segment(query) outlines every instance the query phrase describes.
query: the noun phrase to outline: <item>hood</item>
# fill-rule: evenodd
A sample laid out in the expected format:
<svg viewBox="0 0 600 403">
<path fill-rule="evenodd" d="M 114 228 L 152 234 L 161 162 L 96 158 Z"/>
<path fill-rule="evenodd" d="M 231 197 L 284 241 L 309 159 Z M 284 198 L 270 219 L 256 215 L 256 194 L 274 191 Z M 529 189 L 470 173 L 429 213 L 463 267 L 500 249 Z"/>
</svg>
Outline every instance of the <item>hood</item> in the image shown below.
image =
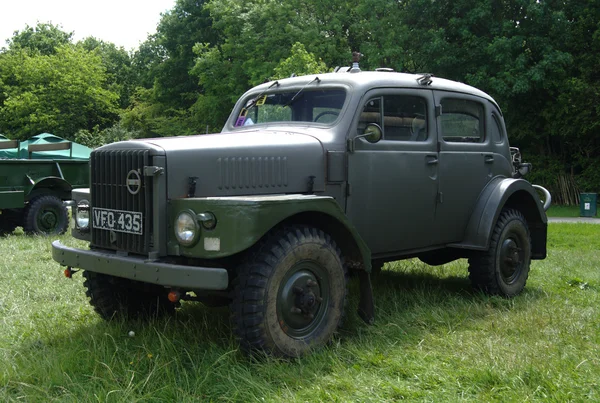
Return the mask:
<svg viewBox="0 0 600 403">
<path fill-rule="evenodd" d="M 166 157 L 166 168 L 168 198 L 181 198 L 188 197 L 191 182 L 195 181 L 195 197 L 246 195 L 284 193 L 302 193 L 324 190 L 325 176 L 325 162 L 323 146 L 319 140 L 309 135 L 282 131 L 265 131 L 249 130 L 240 132 L 128 141 L 106 146 L 102 148 L 136 149 L 143 148 L 151 150 L 151 155 Z"/>
</svg>

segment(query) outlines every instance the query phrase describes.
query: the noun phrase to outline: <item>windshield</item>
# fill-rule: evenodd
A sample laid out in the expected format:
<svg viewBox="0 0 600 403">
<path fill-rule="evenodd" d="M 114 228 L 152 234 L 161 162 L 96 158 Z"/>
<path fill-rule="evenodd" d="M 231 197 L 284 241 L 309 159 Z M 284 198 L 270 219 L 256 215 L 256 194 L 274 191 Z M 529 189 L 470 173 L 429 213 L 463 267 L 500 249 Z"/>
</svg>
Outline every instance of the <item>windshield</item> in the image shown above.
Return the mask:
<svg viewBox="0 0 600 403">
<path fill-rule="evenodd" d="M 304 89 L 285 92 L 264 93 L 246 100 L 245 105 L 236 119 L 235 126 L 237 127 L 276 122 L 314 122 L 322 124 L 330 124 L 336 121 L 340 113 L 346 97 L 346 92 L 342 89 Z"/>
</svg>

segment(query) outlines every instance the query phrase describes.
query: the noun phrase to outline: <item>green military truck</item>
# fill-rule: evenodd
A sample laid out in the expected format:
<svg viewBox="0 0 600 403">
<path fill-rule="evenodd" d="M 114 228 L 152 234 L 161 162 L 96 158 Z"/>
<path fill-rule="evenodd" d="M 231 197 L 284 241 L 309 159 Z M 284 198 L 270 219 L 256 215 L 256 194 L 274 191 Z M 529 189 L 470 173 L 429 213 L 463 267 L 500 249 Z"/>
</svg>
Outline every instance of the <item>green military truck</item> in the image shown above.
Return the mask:
<svg viewBox="0 0 600 403">
<path fill-rule="evenodd" d="M 68 141 L 48 142 L 49 136 L 44 136 L 25 142 L 10 139 L 0 138 L 0 228 L 4 231 L 9 231 L 21 225 L 27 233 L 51 234 L 64 233 L 68 227 L 68 215 L 65 203 L 71 200 L 72 189 L 89 187 L 89 160 L 79 153 L 74 159 L 73 154 L 73 143 Z"/>
<path fill-rule="evenodd" d="M 436 265 L 467 257 L 472 285 L 487 293 L 511 297 L 524 290 L 532 259 L 546 258 L 548 192 L 543 189 L 545 203 L 532 185 L 521 177 L 532 167 L 522 162 L 518 150 L 510 147 L 501 110 L 490 96 L 470 86 L 426 75 L 415 75 L 384 71 L 361 72 L 357 62 L 333 73 L 288 78 L 262 84 L 241 96 L 220 134 L 119 142 L 96 149 L 91 156 L 91 189 L 73 192 L 77 203 L 75 237 L 89 241 L 89 250 L 75 249 L 53 241 L 53 258 L 66 268 L 67 277 L 81 267 L 91 304 L 103 318 L 171 313 L 180 300 L 200 301 L 208 305 L 230 304 L 235 332 L 244 351 L 261 350 L 283 356 L 298 356 L 327 342 L 345 317 L 348 273 L 356 273 L 360 285 L 359 315 L 369 323 L 374 320 L 374 302 L 370 278 L 385 262 L 416 257 L 429 264 Z"/>
</svg>

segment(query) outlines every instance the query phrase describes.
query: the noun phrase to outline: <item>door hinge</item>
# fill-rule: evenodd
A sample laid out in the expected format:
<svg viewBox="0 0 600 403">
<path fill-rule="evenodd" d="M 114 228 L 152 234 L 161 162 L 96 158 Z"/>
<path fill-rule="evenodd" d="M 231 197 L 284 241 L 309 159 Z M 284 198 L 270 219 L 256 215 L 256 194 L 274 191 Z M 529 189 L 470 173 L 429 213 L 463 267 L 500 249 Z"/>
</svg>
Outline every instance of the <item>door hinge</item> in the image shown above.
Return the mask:
<svg viewBox="0 0 600 403">
<path fill-rule="evenodd" d="M 435 105 L 435 116 L 437 117 L 441 116 L 442 112 L 442 108 L 441 105 L 437 105 L 436 107 Z"/>
<path fill-rule="evenodd" d="M 350 184 L 348 183 L 346 183 L 346 196 L 350 196 L 351 194 L 350 188 Z"/>
<path fill-rule="evenodd" d="M 443 203 L 443 194 L 442 192 L 438 192 L 437 196 L 437 200 L 439 204 Z"/>
</svg>

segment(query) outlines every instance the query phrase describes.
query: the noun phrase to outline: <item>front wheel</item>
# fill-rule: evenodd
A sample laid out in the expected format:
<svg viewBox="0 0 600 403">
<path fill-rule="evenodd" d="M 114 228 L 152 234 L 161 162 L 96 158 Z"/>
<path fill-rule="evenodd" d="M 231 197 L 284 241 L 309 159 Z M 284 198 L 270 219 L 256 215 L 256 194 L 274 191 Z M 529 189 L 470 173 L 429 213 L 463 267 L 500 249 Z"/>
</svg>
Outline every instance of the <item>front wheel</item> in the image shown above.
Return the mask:
<svg viewBox="0 0 600 403">
<path fill-rule="evenodd" d="M 524 288 L 529 274 L 531 257 L 531 245 L 530 234 L 527 223 L 522 213 L 514 209 L 504 209 L 501 213 L 492 234 L 489 250 L 475 254 L 469 260 L 469 271 L 471 281 L 474 287 L 492 295 L 499 295 L 507 297 L 512 297 L 520 293 Z"/>
<path fill-rule="evenodd" d="M 87 290 L 86 294 L 95 310 L 103 319 L 110 320 L 114 318 L 129 319 L 156 317 L 172 314 L 177 305 L 169 301 L 167 290 L 163 287 L 154 284 L 144 283 L 114 276 L 84 270 L 83 275 L 85 279 L 84 284 Z"/>
<path fill-rule="evenodd" d="M 28 204 L 24 212 L 24 230 L 29 233 L 35 233 L 47 235 L 64 233 L 68 227 L 68 215 L 67 210 L 63 203 L 58 197 L 50 195 L 44 195 L 32 199 Z"/>
<path fill-rule="evenodd" d="M 281 356 L 297 357 L 328 342 L 343 320 L 347 290 L 346 271 L 340 251 L 334 241 L 320 229 L 302 226 L 293 226 L 270 233 L 246 263 L 238 269 L 231 306 L 234 329 L 243 349 L 247 351 L 262 350 Z"/>
</svg>

